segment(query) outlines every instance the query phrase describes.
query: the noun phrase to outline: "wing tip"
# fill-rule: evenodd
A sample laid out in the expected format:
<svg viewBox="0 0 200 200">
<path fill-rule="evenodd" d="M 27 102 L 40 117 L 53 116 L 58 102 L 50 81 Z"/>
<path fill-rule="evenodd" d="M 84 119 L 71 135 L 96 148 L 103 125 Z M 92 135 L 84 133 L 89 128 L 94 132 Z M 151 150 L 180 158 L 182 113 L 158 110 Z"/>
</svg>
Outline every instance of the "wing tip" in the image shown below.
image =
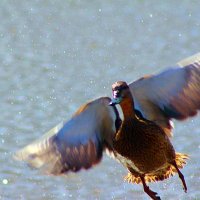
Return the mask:
<svg viewBox="0 0 200 200">
<path fill-rule="evenodd" d="M 200 59 L 200 52 L 199 52 L 195 54 L 182 60 L 177 63 L 179 66 L 183 67 L 191 64 L 198 61 L 199 63 Z"/>
<path fill-rule="evenodd" d="M 22 149 L 17 151 L 12 154 L 12 158 L 17 161 L 26 161 L 28 159 L 28 155 L 29 154 L 25 153 L 24 148 Z"/>
</svg>

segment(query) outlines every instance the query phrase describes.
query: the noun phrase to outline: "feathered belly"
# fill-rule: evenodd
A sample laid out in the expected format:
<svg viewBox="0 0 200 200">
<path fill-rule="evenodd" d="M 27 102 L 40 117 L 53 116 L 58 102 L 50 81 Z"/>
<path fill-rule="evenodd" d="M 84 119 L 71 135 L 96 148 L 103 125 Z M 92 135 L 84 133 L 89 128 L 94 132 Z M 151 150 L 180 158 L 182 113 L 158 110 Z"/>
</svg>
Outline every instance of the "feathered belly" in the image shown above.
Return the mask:
<svg viewBox="0 0 200 200">
<path fill-rule="evenodd" d="M 151 168 L 147 167 L 150 169 L 146 170 L 148 169 L 142 165 L 142 166 L 141 165 L 137 165 L 134 161 L 118 153 L 115 153 L 115 158 L 125 167 L 131 172 L 135 174 L 135 175 L 144 174 L 154 174 L 161 170 L 166 169 L 169 165 L 170 167 L 170 164 L 166 162 L 166 163 L 161 164 L 161 165 L 154 168 Z M 139 166 L 140 166 L 141 166 L 140 168 Z M 153 163 L 153 160 L 152 161 Z"/>
<path fill-rule="evenodd" d="M 137 172 L 141 174 L 151 173 L 161 169 L 166 167 L 164 166 L 169 163 L 175 159 L 175 153 L 173 147 L 170 142 L 168 138 L 162 130 L 157 126 L 151 123 L 149 124 L 144 123 L 140 122 L 127 122 L 117 134 L 113 144 L 114 149 L 117 155 L 117 159 L 126 167 L 130 170 L 130 168 Z"/>
</svg>

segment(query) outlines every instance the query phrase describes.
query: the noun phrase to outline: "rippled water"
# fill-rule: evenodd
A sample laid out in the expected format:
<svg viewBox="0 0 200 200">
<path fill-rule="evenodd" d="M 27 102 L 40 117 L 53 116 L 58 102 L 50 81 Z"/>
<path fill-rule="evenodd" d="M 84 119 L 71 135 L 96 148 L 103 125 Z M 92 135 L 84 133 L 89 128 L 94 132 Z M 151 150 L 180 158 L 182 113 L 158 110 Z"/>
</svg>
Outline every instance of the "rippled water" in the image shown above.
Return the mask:
<svg viewBox="0 0 200 200">
<path fill-rule="evenodd" d="M 131 81 L 145 74 L 158 72 L 168 66 L 172 65 L 181 59 L 200 51 L 200 1 L 164 1 L 160 2 L 152 1 L 117 1 L 113 0 L 87 1 L 70 0 L 66 1 L 11 1 L 1 0 L 0 5 L 0 92 L 1 96 L 0 105 L 0 200 L 23 199 L 37 200 L 44 199 L 88 199 L 113 199 L 117 200 L 134 199 L 149 199 L 143 192 L 141 186 L 133 185 L 123 182 L 123 177 L 127 171 L 119 164 L 105 155 L 102 163 L 89 171 L 83 171 L 77 174 L 70 174 L 66 177 L 55 177 L 43 175 L 12 159 L 12 153 L 37 138 L 52 127 L 61 121 L 68 119 L 77 108 L 83 103 L 98 96 L 111 94 L 110 85 L 117 80 Z M 180 181 L 177 176 L 157 184 L 151 184 L 151 188 L 158 192 L 163 199 L 200 199 L 200 119 L 199 114 L 196 118 L 181 122 L 176 122 L 175 136 L 172 141 L 178 151 L 188 153 L 192 156 L 187 165 L 182 171 L 185 175 L 188 186 L 188 191 L 186 195 L 182 190 Z"/>
</svg>

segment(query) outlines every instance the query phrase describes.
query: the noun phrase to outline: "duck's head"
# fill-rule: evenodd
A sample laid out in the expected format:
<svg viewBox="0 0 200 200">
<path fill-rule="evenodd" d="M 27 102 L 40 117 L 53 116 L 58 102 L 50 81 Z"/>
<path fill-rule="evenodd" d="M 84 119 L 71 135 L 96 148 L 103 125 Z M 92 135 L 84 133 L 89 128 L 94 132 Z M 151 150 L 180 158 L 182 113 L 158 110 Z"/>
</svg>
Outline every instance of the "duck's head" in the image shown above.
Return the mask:
<svg viewBox="0 0 200 200">
<path fill-rule="evenodd" d="M 113 97 L 109 105 L 113 106 L 114 105 L 122 103 L 122 102 L 128 98 L 130 98 L 131 94 L 129 88 L 129 87 L 126 82 L 122 81 L 119 81 L 115 82 L 112 86 L 112 93 Z"/>
</svg>

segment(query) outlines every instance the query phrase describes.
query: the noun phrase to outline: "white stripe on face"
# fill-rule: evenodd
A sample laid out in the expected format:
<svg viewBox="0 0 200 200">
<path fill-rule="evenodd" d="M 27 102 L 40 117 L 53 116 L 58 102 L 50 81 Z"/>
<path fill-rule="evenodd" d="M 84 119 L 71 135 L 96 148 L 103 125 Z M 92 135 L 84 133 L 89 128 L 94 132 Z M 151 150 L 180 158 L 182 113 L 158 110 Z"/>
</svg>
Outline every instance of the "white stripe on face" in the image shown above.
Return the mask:
<svg viewBox="0 0 200 200">
<path fill-rule="evenodd" d="M 113 91 L 113 97 L 116 98 L 117 98 L 117 96 L 119 92 L 117 91 Z"/>
</svg>

